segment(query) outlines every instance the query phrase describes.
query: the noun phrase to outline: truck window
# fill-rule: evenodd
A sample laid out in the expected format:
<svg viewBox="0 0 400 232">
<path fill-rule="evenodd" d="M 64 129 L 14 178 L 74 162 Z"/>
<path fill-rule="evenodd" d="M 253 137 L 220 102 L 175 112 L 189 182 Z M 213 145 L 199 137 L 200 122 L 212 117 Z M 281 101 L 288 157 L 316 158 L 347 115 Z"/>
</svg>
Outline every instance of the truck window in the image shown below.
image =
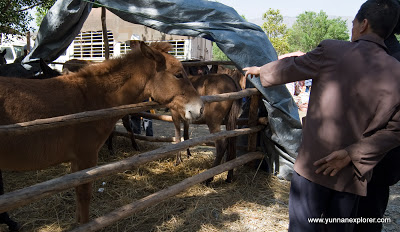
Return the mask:
<svg viewBox="0 0 400 232">
<path fill-rule="evenodd" d="M 14 50 L 17 58 L 18 57 L 25 55 L 24 54 L 24 47 L 22 46 L 14 46 Z"/>
<path fill-rule="evenodd" d="M 5 57 L 5 58 L 9 64 L 9 60 L 14 60 L 15 58 L 12 51 L 11 47 L 3 47 L 1 50 L 3 51 L 5 49 L 7 51 Z"/>
</svg>

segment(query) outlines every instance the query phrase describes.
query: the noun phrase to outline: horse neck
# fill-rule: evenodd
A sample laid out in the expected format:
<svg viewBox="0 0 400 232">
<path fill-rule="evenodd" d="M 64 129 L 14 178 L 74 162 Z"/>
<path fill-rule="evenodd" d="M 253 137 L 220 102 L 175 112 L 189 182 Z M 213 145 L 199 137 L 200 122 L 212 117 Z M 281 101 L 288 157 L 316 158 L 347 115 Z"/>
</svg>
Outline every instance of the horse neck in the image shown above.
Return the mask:
<svg viewBox="0 0 400 232">
<path fill-rule="evenodd" d="M 93 65 L 77 73 L 78 76 L 83 76 L 84 82 L 87 89 L 87 98 L 95 100 L 100 107 L 109 107 L 137 103 L 146 99 L 150 96 L 150 92 L 146 90 L 149 74 L 143 73 L 146 68 L 142 68 L 144 64 L 137 59 L 131 60 L 127 60 L 128 57 L 124 57 L 126 58 L 107 61 L 101 64 Z"/>
</svg>

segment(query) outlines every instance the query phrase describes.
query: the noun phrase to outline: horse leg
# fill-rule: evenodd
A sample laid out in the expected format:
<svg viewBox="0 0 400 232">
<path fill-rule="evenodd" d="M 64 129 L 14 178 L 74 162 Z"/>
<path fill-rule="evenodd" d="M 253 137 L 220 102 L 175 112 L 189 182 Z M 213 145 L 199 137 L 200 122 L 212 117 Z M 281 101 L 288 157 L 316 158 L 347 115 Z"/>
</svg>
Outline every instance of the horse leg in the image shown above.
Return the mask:
<svg viewBox="0 0 400 232">
<path fill-rule="evenodd" d="M 114 133 L 112 132 L 107 139 L 105 143 L 106 144 L 108 149 L 111 156 L 114 156 L 115 155 L 113 147 L 113 142 L 112 142 L 114 135 Z"/>
<path fill-rule="evenodd" d="M 227 145 L 224 147 L 227 147 L 227 156 L 226 161 L 228 161 L 232 160 L 236 158 L 236 137 L 231 137 L 233 138 L 227 138 Z M 228 171 L 228 173 L 227 177 L 226 182 L 231 183 L 233 179 L 233 169 L 232 169 Z"/>
<path fill-rule="evenodd" d="M 180 117 L 177 111 L 171 110 L 171 113 L 175 129 L 175 139 L 176 143 L 179 143 L 181 140 L 181 132 L 180 128 L 181 124 L 180 121 Z M 178 165 L 182 162 L 181 151 L 179 151 L 176 156 L 176 161 L 175 165 L 177 166 Z"/>
<path fill-rule="evenodd" d="M 236 129 L 236 124 L 238 112 L 239 110 L 238 106 L 241 105 L 236 102 L 232 103 L 237 105 L 232 105 L 228 119 L 226 125 L 226 129 L 227 131 Z M 226 138 L 227 144 L 227 156 L 226 161 L 228 161 L 232 160 L 236 158 L 236 142 L 237 138 L 236 137 Z M 233 169 L 232 169 L 228 171 L 226 182 L 231 183 L 233 179 Z"/>
<path fill-rule="evenodd" d="M 139 144 L 137 144 L 132 131 L 130 120 L 130 115 L 126 115 L 122 118 L 122 122 L 124 127 L 128 132 L 130 135 L 131 142 L 132 146 L 136 151 L 140 151 L 140 149 L 138 145 Z"/>
<path fill-rule="evenodd" d="M 213 163 L 212 167 L 219 166 L 217 165 L 221 164 L 222 159 L 226 150 L 226 144 L 224 139 L 220 139 L 215 141 L 216 153 L 216 157 Z M 221 131 L 220 126 L 220 124 L 207 123 L 210 133 L 216 133 Z M 213 178 L 213 177 L 206 181 L 206 185 L 208 185 L 212 182 Z"/>
<path fill-rule="evenodd" d="M 19 231 L 21 227 L 20 226 L 17 222 L 13 221 L 9 216 L 7 212 L 2 212 L 4 213 L 0 213 L 0 223 L 2 224 L 6 224 L 8 227 L 10 232 L 11 231 Z M 4 193 L 4 188 L 2 174 L 1 169 L 0 172 L 0 195 L 3 195 Z"/>
<path fill-rule="evenodd" d="M 189 138 L 189 122 L 185 121 L 184 122 L 184 140 L 188 140 Z M 191 155 L 189 147 L 187 150 L 187 157 L 188 159 Z"/>
<path fill-rule="evenodd" d="M 92 182 L 84 184 L 75 187 L 76 199 L 76 217 L 77 221 L 79 224 L 83 224 L 89 221 L 89 208 L 91 199 L 92 189 Z M 97 162 L 97 158 L 94 158 L 94 161 L 87 162 L 86 164 L 81 164 L 86 162 L 82 161 L 74 162 L 71 163 L 71 168 L 72 172 L 74 172 L 95 166 Z M 93 154 L 88 156 L 93 157 Z"/>
</svg>

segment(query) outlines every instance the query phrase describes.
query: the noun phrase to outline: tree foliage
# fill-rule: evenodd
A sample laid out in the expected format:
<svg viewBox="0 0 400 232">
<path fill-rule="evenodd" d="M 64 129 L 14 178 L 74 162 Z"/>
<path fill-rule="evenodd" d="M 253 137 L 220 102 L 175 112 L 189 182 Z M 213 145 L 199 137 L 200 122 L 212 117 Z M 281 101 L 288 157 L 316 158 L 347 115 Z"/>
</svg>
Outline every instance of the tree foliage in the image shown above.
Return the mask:
<svg viewBox="0 0 400 232">
<path fill-rule="evenodd" d="M 283 54 L 288 53 L 289 47 L 287 33 L 287 27 L 283 22 L 283 16 L 281 15 L 279 10 L 275 10 L 270 8 L 267 12 L 263 14 L 263 20 L 265 21 L 262 26 L 262 28 L 266 33 L 269 39 L 276 51 L 279 55 Z"/>
<path fill-rule="evenodd" d="M 47 13 L 48 11 L 55 2 L 57 0 L 48 0 L 42 5 L 37 7 L 36 10 L 37 10 L 35 14 L 35 22 L 38 27 L 39 27 L 44 17 Z"/>
<path fill-rule="evenodd" d="M 216 44 L 216 43 L 213 42 L 212 45 L 213 52 L 212 55 L 212 60 L 219 61 L 228 61 L 230 60 L 222 51 Z"/>
<path fill-rule="evenodd" d="M 24 34 L 28 31 L 33 29 L 29 25 L 33 18 L 31 14 L 31 10 L 36 7 L 40 7 L 48 9 L 54 4 L 55 0 L 0 0 L 0 33 L 15 34 Z"/>
<path fill-rule="evenodd" d="M 346 25 L 346 21 L 339 18 L 329 19 L 326 13 L 322 11 L 318 14 L 314 12 L 309 12 L 305 12 L 297 16 L 297 19 L 292 28 L 288 30 L 288 40 L 290 47 L 289 51 L 295 51 L 299 50 L 305 52 L 315 49 L 321 41 L 326 39 L 349 40 L 349 33 Z"/>
</svg>

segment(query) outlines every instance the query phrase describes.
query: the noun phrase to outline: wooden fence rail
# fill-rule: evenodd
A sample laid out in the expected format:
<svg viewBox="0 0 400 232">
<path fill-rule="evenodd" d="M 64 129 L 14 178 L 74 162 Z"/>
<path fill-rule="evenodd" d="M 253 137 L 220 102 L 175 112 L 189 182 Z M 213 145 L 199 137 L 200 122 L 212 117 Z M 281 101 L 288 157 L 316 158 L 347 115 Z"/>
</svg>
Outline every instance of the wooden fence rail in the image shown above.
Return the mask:
<svg viewBox="0 0 400 232">
<path fill-rule="evenodd" d="M 1 196 L 0 197 L 0 213 L 19 207 L 57 193 L 85 183 L 88 183 L 106 176 L 121 172 L 145 163 L 163 158 L 176 152 L 200 144 L 226 138 L 257 132 L 263 129 L 265 127 L 261 125 L 256 127 L 240 129 L 229 131 L 225 131 L 181 142 L 177 144 L 172 144 L 119 161 L 83 170 L 69 174 L 22 189 L 7 193 Z"/>
<path fill-rule="evenodd" d="M 120 106 L 106 109 L 84 112 L 62 116 L 43 119 L 39 119 L 32 121 L 0 126 L 0 136 L 4 136 L 16 134 L 21 134 L 34 131 L 76 124 L 79 123 L 93 121 L 115 117 L 121 117 L 127 114 L 137 113 L 140 112 L 163 107 L 163 106 L 155 102 L 146 102 L 142 103 Z M 231 100 L 238 99 L 255 94 L 259 92 L 254 88 L 248 89 L 233 93 L 228 93 L 210 96 L 202 96 L 202 100 L 205 102 Z"/>
<path fill-rule="evenodd" d="M 265 127 L 266 119 L 260 121 L 257 117 L 256 103 L 259 98 L 259 93 L 254 87 L 237 92 L 201 97 L 204 102 L 210 102 L 239 99 L 245 97 L 251 96 L 255 99 L 253 105 L 249 118 L 252 127 L 220 132 L 184 141 L 177 144 L 170 144 L 166 146 L 115 162 L 100 166 L 94 167 L 69 174 L 31 186 L 5 194 L 0 196 L 0 213 L 8 211 L 82 184 L 88 183 L 98 179 L 130 169 L 151 161 L 157 160 L 193 146 L 212 142 L 218 139 L 222 139 L 234 137 L 241 135 L 251 134 L 252 141 L 249 150 L 254 151 L 255 149 L 256 133 L 260 131 Z M 100 229 L 141 209 L 157 203 L 213 176 L 224 171 L 229 170 L 255 159 L 262 159 L 262 154 L 253 152 L 189 178 L 180 183 L 125 206 L 114 211 L 76 229 L 76 231 L 94 231 Z M 131 114 L 164 107 L 155 102 L 146 102 L 137 104 L 127 105 L 106 109 L 84 112 L 62 116 L 25 122 L 9 125 L 4 125 L 0 126 L 0 136 L 3 136 L 27 133 L 34 131 L 64 126 L 116 117 L 121 117 L 127 114 Z M 257 126 L 257 118 L 263 125 Z"/>
<path fill-rule="evenodd" d="M 159 203 L 195 185 L 203 182 L 212 177 L 225 171 L 227 171 L 254 160 L 263 158 L 265 154 L 258 152 L 251 152 L 243 155 L 235 159 L 215 167 L 209 169 L 201 173 L 186 179 L 177 184 L 174 185 L 155 193 L 136 201 L 121 207 L 107 214 L 93 220 L 72 230 L 71 232 L 88 232 L 97 231 L 120 220 L 130 216 L 134 213 Z"/>
</svg>

